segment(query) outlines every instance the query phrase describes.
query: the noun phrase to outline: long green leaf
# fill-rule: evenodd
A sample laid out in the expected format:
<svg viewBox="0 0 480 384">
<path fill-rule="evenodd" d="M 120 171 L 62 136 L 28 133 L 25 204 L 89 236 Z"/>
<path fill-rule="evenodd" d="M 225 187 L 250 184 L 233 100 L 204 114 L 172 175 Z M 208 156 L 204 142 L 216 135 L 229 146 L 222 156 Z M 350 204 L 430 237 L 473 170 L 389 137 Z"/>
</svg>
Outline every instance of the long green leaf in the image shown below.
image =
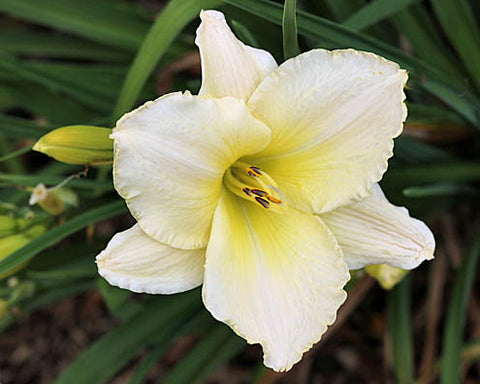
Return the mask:
<svg viewBox="0 0 480 384">
<path fill-rule="evenodd" d="M 474 99 L 465 91 L 462 95 L 456 90 L 440 82 L 432 81 L 428 81 L 422 84 L 423 88 L 430 92 L 431 94 L 436 96 L 455 110 L 467 121 L 471 122 L 474 127 L 480 130 L 480 106 L 478 100 Z"/>
<path fill-rule="evenodd" d="M 0 158 L 0 163 L 6 161 L 16 158 L 30 151 L 32 147 L 32 145 L 27 145 L 13 152 L 7 154 L 1 157 Z"/>
<path fill-rule="evenodd" d="M 424 184 L 442 182 L 467 182 L 480 180 L 480 163 L 472 162 L 450 162 L 452 163 L 414 166 L 390 169 L 384 176 L 383 183 L 392 188 L 402 188 Z"/>
<path fill-rule="evenodd" d="M 413 198 L 417 198 L 437 196 L 447 196 L 460 194 L 475 195 L 476 191 L 474 188 L 464 185 L 460 184 L 446 183 L 438 183 L 420 187 L 412 186 L 414 187 L 409 187 L 403 190 L 403 194 L 407 197 Z"/>
<path fill-rule="evenodd" d="M 107 1 L 101 0 L 0 0 L 0 10 L 15 17 L 64 31 L 67 31 L 92 40 L 128 50 L 135 51 L 139 45 L 148 29 L 149 23 L 141 19 L 136 13 L 134 7 L 128 7 L 124 1 L 113 0 Z"/>
<path fill-rule="evenodd" d="M 477 237 L 471 245 L 463 260 L 455 280 L 452 298 L 448 309 L 443 341 L 441 383 L 444 384 L 460 384 L 461 380 L 461 350 L 463 343 L 463 333 L 465 325 L 469 297 L 471 293 L 476 272 L 478 272 L 477 266 L 480 255 L 480 237 L 477 226 Z"/>
<path fill-rule="evenodd" d="M 168 376 L 160 382 L 163 384 L 188 384 L 197 383 L 202 380 L 217 367 L 231 358 L 245 346 L 245 342 L 237 336 L 227 327 L 223 325 L 217 325 L 202 341 L 179 362 Z"/>
<path fill-rule="evenodd" d="M 35 186 L 41 183 L 48 185 L 55 185 L 64 181 L 65 177 L 57 175 L 47 175 L 40 173 L 35 175 L 21 174 L 14 174 L 0 173 L 0 186 Z M 81 189 L 100 189 L 103 191 L 113 190 L 113 186 L 111 182 L 102 182 L 90 179 L 83 179 L 74 179 L 68 182 L 68 186 Z"/>
<path fill-rule="evenodd" d="M 391 19 L 396 28 L 405 36 L 416 55 L 431 65 L 456 76 L 464 78 L 460 63 L 455 59 L 445 44 L 445 41 L 441 39 L 438 29 L 434 26 L 428 13 L 424 8 L 423 4 L 415 4 L 413 6 L 396 13 Z"/>
<path fill-rule="evenodd" d="M 105 100 L 105 97 L 93 91 L 88 85 L 84 83 L 80 85 L 72 79 L 59 78 L 58 74 L 50 72 L 44 69 L 28 65 L 6 54 L 0 55 L 0 67 L 5 75 L 10 74 L 24 80 L 29 81 L 34 84 L 38 83 L 56 92 L 63 92 L 72 95 L 84 104 L 93 109 L 101 111 L 110 108 L 111 103 Z"/>
<path fill-rule="evenodd" d="M 85 60 L 91 60 L 113 62 L 124 62 L 131 58 L 131 53 L 109 47 L 104 45 L 70 36 L 37 31 L 33 32 L 25 31 L 2 31 L 0 38 L 0 49 L 15 55 L 24 55 L 40 57 L 57 58 L 65 58 Z"/>
<path fill-rule="evenodd" d="M 98 221 L 112 217 L 127 211 L 123 201 L 116 201 L 87 211 L 77 216 L 50 230 L 41 236 L 36 238 L 26 245 L 0 261 L 0 274 L 10 270 L 23 263 L 31 259 L 40 252 L 52 245 L 57 243 L 69 235 Z"/>
<path fill-rule="evenodd" d="M 474 17 L 467 1 L 463 0 L 431 0 L 434 10 L 444 30 L 457 52 L 479 91 L 480 91 L 480 33 Z"/>
<path fill-rule="evenodd" d="M 142 359 L 136 368 L 134 373 L 131 377 L 129 384 L 142 384 L 145 377 L 153 366 L 155 365 L 165 352 L 171 341 L 165 338 L 161 338 L 157 340 L 153 348 L 146 357 Z M 193 334 L 197 335 L 203 331 L 208 330 L 215 321 L 207 310 L 202 310 L 192 319 L 183 325 L 175 334 L 174 339 L 187 334 Z"/>
<path fill-rule="evenodd" d="M 298 43 L 297 29 L 296 18 L 296 0 L 285 0 L 282 22 L 283 42 L 284 58 L 286 60 L 299 54 L 300 50 Z"/>
<path fill-rule="evenodd" d="M 399 384 L 412 384 L 414 372 L 412 331 L 411 326 L 410 301 L 410 280 L 411 276 L 407 276 L 404 280 L 393 289 L 389 302 L 388 322 L 389 326 L 391 340 L 393 360 L 395 374 Z"/>
<path fill-rule="evenodd" d="M 339 22 L 343 22 L 355 13 L 363 4 L 363 0 L 323 0 L 326 4 L 332 15 L 331 19 Z"/>
<path fill-rule="evenodd" d="M 139 94 L 147 79 L 162 56 L 168 48 L 174 39 L 187 24 L 195 17 L 196 17 L 202 8 L 208 8 L 217 6 L 220 2 L 219 0 L 171 0 L 158 16 L 156 20 L 141 45 L 124 82 L 113 113 L 113 121 L 117 120 L 122 114 L 130 110 L 133 106 Z"/>
<path fill-rule="evenodd" d="M 52 127 L 44 126 L 34 122 L 34 121 L 7 115 L 0 114 L 0 133 L 8 137 L 21 138 L 30 138 L 34 139 L 38 138 L 42 136 L 50 131 Z"/>
<path fill-rule="evenodd" d="M 165 296 L 156 302 L 148 306 L 129 320 L 106 335 L 92 345 L 85 351 L 55 380 L 53 384 L 103 384 L 154 339 L 161 335 L 167 339 L 175 334 L 175 330 L 179 327 L 194 313 L 198 310 L 201 302 L 198 297 L 198 291 L 195 291 L 173 296 Z"/>
<path fill-rule="evenodd" d="M 348 18 L 342 24 L 347 27 L 358 31 L 369 27 L 393 15 L 403 9 L 416 2 L 421 0 L 400 0 L 396 1 L 388 0 L 376 0 L 371 2 L 370 2 Z"/>
</svg>

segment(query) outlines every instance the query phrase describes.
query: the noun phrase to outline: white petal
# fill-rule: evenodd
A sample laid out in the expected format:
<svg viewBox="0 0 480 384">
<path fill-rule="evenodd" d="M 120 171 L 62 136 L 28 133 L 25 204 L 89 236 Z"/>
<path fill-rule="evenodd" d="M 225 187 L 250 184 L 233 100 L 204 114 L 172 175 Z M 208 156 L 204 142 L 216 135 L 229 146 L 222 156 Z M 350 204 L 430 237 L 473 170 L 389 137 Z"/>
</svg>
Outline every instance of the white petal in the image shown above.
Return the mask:
<svg viewBox="0 0 480 384">
<path fill-rule="evenodd" d="M 290 369 L 313 344 L 318 341 L 329 325 L 334 322 L 337 310 L 347 296 L 342 288 L 349 279 L 349 274 L 340 249 L 333 236 L 320 219 L 292 208 L 281 214 L 270 212 L 258 205 L 240 199 L 224 191 L 215 212 L 211 235 L 207 249 L 203 295 L 205 305 L 215 318 L 226 323 L 250 343 L 260 343 L 264 350 L 264 364 L 279 372 Z"/>
<path fill-rule="evenodd" d="M 211 99 L 187 94 L 173 93 L 149 103 L 119 119 L 113 134 L 115 151 L 114 162 L 114 180 L 117 191 L 127 202 L 129 209 L 147 234 L 159 241 L 183 249 L 205 248 L 207 242 L 213 213 L 220 194 L 220 188 L 224 171 L 242 155 L 256 152 L 269 144 L 270 130 L 262 123 L 252 117 L 243 102 L 233 98 Z"/>
<path fill-rule="evenodd" d="M 215 97 L 231 96 L 246 100 L 261 81 L 277 67 L 275 59 L 266 51 L 247 46 L 237 39 L 228 26 L 223 13 L 216 11 L 202 11 L 200 15 L 202 22 L 197 31 L 196 43 L 200 50 L 202 65 L 202 86 L 199 94 Z"/>
<path fill-rule="evenodd" d="M 422 261 L 432 259 L 435 247 L 435 241 L 432 233 L 423 222 L 409 216 L 408 209 L 401 207 L 397 207 L 388 202 L 377 184 L 371 195 L 360 202 L 331 211 L 320 216 L 335 235 L 345 255 L 345 260 L 351 269 L 358 269 L 370 264 L 386 264 L 404 269 L 412 269 L 418 266 Z"/>
<path fill-rule="evenodd" d="M 272 176 L 286 195 L 290 203 L 301 209 L 317 212 L 324 212 L 366 197 L 374 183 L 380 180 L 387 167 L 387 160 L 392 156 L 393 138 L 401 133 L 406 114 L 403 88 L 407 78 L 406 72 L 399 69 L 398 65 L 373 54 L 349 50 L 328 51 L 324 50 L 313 50 L 285 62 L 259 85 L 248 102 L 253 114 L 272 128 L 272 141 L 266 149 L 257 155 L 256 163 Z"/>
<path fill-rule="evenodd" d="M 151 238 L 142 231 L 137 223 L 132 228 L 116 234 L 109 242 L 106 249 L 99 254 L 96 259 L 99 273 L 112 285 L 140 293 L 163 294 L 169 294 L 181 292 L 194 288 L 202 284 L 203 280 L 205 255 L 205 249 L 191 250 L 177 249 L 161 243 Z"/>
</svg>

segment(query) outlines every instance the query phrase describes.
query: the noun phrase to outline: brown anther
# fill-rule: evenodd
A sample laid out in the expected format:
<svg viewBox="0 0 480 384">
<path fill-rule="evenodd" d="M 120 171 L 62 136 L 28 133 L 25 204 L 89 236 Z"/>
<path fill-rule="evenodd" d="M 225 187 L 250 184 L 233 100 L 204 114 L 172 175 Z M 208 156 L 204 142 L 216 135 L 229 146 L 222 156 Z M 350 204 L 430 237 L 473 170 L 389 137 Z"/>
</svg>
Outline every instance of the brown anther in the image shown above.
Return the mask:
<svg viewBox="0 0 480 384">
<path fill-rule="evenodd" d="M 250 190 L 251 192 L 250 188 L 246 187 L 243 187 L 242 190 L 247 196 L 251 196 Z"/>
<path fill-rule="evenodd" d="M 263 197 L 267 196 L 269 194 L 265 191 L 260 189 L 251 189 L 250 192 L 258 196 Z"/>
<path fill-rule="evenodd" d="M 253 166 L 249 166 L 246 170 L 247 174 L 250 176 L 254 177 L 261 176 L 262 174 L 259 167 Z"/>
<path fill-rule="evenodd" d="M 255 200 L 266 209 L 268 209 L 270 204 L 268 201 L 260 197 L 255 197 Z"/>
</svg>

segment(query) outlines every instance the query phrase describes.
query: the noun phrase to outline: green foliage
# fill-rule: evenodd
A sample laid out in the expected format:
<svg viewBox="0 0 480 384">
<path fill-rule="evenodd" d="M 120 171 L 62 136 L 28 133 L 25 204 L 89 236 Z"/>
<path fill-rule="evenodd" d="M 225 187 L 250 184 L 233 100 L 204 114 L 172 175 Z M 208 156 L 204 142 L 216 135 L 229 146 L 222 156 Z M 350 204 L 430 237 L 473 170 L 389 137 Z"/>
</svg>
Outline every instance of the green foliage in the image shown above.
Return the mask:
<svg viewBox="0 0 480 384">
<path fill-rule="evenodd" d="M 438 217 L 443 211 L 478 201 L 480 122 L 480 50 L 478 26 L 478 4 L 464 0 L 373 0 L 287 1 L 283 4 L 267 0 L 170 0 L 162 10 L 146 8 L 150 2 L 114 0 L 0 0 L 0 10 L 6 14 L 0 26 L 0 215 L 22 220 L 28 217 L 49 230 L 0 260 L 0 275 L 24 266 L 17 274 L 18 286 L 9 286 L 0 280 L 0 297 L 4 314 L 0 319 L 0 332 L 31 312 L 64 298 L 94 289 L 100 292 L 111 315 L 119 320 L 117 326 L 90 346 L 56 378 L 55 384 L 105 383 L 143 353 L 130 382 L 136 384 L 143 382 L 150 370 L 181 337 L 194 334 L 198 340 L 160 380 L 165 383 L 193 383 L 202 381 L 213 371 L 226 363 L 246 346 L 228 327 L 213 320 L 202 306 L 198 291 L 167 297 L 147 297 L 112 287 L 97 275 L 94 258 L 109 240 L 93 232 L 98 222 L 127 213 L 125 203 L 115 194 L 109 167 L 90 169 L 86 176 L 75 177 L 83 168 L 58 163 L 30 150 L 36 140 L 58 127 L 69 125 L 92 125 L 112 127 L 119 116 L 145 101 L 160 96 L 156 90 L 157 73 L 176 60 L 195 51 L 194 34 L 200 9 L 221 8 L 234 31 L 247 44 L 272 51 L 278 61 L 294 56 L 301 50 L 352 48 L 374 52 L 399 63 L 410 75 L 407 91 L 409 115 L 404 136 L 395 140 L 395 155 L 381 184 L 388 196 L 424 217 Z M 449 299 L 440 370 L 442 383 L 460 382 L 460 366 L 478 352 L 478 340 L 469 344 L 464 335 L 466 310 L 478 263 L 479 243 L 476 239 L 456 273 L 453 294 Z M 388 317 L 394 372 L 399 383 L 411 383 L 418 372 L 413 351 L 411 308 L 417 272 L 413 272 L 389 294 Z M 79 207 L 70 209 L 55 219 L 28 204 L 29 191 L 41 182 L 52 187 L 68 179 L 68 186 L 79 199 Z M 200 78 L 178 74 L 171 88 L 182 90 L 199 84 Z"/>
<path fill-rule="evenodd" d="M 411 324 L 411 312 L 410 308 L 411 294 L 410 284 L 412 284 L 408 275 L 401 283 L 396 286 L 390 294 L 388 317 L 392 349 L 393 361 L 396 376 L 398 384 L 408 384 L 413 383 L 414 371 L 413 342 Z"/>
<path fill-rule="evenodd" d="M 466 315 L 468 300 L 473 287 L 473 284 L 476 272 L 478 273 L 478 261 L 480 257 L 480 237 L 477 237 L 471 245 L 456 276 L 453 292 L 449 306 L 450 306 L 446 323 L 443 342 L 441 384 L 450 384 L 461 383 L 461 351 L 464 340 L 463 333 L 466 321 Z"/>
</svg>

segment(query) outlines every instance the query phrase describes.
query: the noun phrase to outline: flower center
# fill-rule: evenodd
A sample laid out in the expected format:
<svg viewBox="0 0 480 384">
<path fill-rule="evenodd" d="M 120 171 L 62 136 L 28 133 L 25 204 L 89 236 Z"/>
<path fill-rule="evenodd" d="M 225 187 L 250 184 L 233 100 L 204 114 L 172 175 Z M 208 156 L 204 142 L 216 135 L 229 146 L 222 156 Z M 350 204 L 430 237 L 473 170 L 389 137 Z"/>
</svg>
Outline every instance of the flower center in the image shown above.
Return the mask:
<svg viewBox="0 0 480 384">
<path fill-rule="evenodd" d="M 249 165 L 240 161 L 238 161 L 225 172 L 224 181 L 227 188 L 235 195 L 259 205 L 266 209 L 271 209 L 278 212 L 283 212 L 287 207 L 282 193 L 278 188 L 277 184 L 272 177 L 258 167 L 253 165 Z"/>
</svg>

